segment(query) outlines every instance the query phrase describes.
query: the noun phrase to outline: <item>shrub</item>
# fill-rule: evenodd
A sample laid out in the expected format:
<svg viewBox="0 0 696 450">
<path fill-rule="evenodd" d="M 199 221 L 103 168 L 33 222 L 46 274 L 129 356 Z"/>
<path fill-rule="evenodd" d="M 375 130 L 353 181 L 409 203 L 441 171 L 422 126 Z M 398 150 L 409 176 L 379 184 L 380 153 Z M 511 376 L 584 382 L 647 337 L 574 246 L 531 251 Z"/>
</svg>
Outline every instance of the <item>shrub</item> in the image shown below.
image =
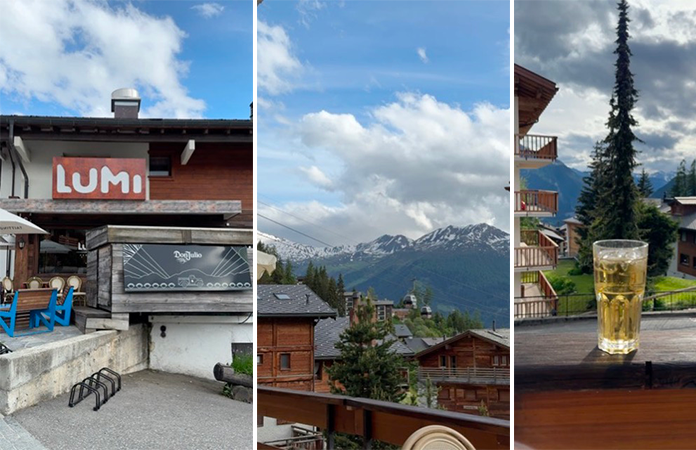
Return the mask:
<svg viewBox="0 0 696 450">
<path fill-rule="evenodd" d="M 253 376 L 253 359 L 251 354 L 247 354 L 239 353 L 240 354 L 235 354 L 231 365 L 235 372 L 236 373 L 250 375 L 248 376 Z"/>
</svg>

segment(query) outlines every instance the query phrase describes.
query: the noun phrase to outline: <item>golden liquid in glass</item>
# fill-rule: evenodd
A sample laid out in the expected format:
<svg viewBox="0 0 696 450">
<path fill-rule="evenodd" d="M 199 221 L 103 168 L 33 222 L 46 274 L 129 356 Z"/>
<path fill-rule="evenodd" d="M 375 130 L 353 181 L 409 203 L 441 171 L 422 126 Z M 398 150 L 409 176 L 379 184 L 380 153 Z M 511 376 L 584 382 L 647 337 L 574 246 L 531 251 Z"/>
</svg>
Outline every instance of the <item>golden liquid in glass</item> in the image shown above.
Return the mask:
<svg viewBox="0 0 696 450">
<path fill-rule="evenodd" d="M 626 354 L 638 349 L 642 304 L 646 281 L 647 257 L 638 258 L 629 251 L 622 251 L 610 250 L 595 257 L 595 288 L 598 312 L 598 345 L 601 350 L 611 354 Z"/>
</svg>

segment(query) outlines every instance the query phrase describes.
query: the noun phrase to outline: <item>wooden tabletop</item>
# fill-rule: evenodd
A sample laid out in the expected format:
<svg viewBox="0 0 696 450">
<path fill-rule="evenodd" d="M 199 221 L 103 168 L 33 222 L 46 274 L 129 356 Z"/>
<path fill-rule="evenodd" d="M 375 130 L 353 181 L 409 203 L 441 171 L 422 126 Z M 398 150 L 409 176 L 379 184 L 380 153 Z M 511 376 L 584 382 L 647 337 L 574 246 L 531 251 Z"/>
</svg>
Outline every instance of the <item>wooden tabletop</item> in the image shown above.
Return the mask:
<svg viewBox="0 0 696 450">
<path fill-rule="evenodd" d="M 514 340 L 515 370 L 515 440 L 518 448 L 557 449 L 623 448 L 640 449 L 677 449 L 696 448 L 696 428 L 693 417 L 696 411 L 696 365 L 696 315 L 659 315 L 643 317 L 640 349 L 628 355 L 609 355 L 597 349 L 596 318 L 538 325 L 516 327 Z"/>
</svg>

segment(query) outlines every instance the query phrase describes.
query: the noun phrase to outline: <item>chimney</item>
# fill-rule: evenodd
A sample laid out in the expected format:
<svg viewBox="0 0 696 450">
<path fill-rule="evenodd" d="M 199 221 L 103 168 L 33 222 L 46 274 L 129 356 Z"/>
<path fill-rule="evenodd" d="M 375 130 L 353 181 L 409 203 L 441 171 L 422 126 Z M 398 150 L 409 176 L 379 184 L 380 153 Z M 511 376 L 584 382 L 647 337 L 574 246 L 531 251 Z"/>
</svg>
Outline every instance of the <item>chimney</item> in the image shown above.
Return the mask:
<svg viewBox="0 0 696 450">
<path fill-rule="evenodd" d="M 112 92 L 111 101 L 111 111 L 113 112 L 116 119 L 137 119 L 140 108 L 141 100 L 137 91 L 132 88 L 121 88 Z"/>
<path fill-rule="evenodd" d="M 306 296 L 306 305 L 309 305 L 310 301 L 310 294 L 305 294 Z"/>
<path fill-rule="evenodd" d="M 494 319 L 492 322 L 492 331 L 494 331 L 495 333 L 496 329 L 496 322 Z"/>
</svg>

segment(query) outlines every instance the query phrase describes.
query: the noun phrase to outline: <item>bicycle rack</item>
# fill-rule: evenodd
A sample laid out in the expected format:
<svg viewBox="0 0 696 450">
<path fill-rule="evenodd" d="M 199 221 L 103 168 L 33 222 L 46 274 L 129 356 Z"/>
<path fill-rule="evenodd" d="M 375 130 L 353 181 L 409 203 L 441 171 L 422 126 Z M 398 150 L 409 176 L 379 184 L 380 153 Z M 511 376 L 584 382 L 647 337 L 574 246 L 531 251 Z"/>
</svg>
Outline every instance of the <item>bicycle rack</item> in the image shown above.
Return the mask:
<svg viewBox="0 0 696 450">
<path fill-rule="evenodd" d="M 5 345 L 1 343 L 0 344 L 0 355 L 10 353 L 13 351 L 10 349 Z"/>
<path fill-rule="evenodd" d="M 102 405 L 106 403 L 110 397 L 114 397 L 115 393 L 121 390 L 121 377 L 117 372 L 105 367 L 72 386 L 69 401 L 69 407 L 73 407 L 93 393 L 96 401 L 94 411 L 98 411 Z M 102 382 L 102 378 L 111 385 L 111 392 L 109 395 L 109 389 L 106 383 Z M 78 393 L 78 399 L 74 398 Z M 79 386 L 79 394 L 77 389 Z"/>
</svg>

